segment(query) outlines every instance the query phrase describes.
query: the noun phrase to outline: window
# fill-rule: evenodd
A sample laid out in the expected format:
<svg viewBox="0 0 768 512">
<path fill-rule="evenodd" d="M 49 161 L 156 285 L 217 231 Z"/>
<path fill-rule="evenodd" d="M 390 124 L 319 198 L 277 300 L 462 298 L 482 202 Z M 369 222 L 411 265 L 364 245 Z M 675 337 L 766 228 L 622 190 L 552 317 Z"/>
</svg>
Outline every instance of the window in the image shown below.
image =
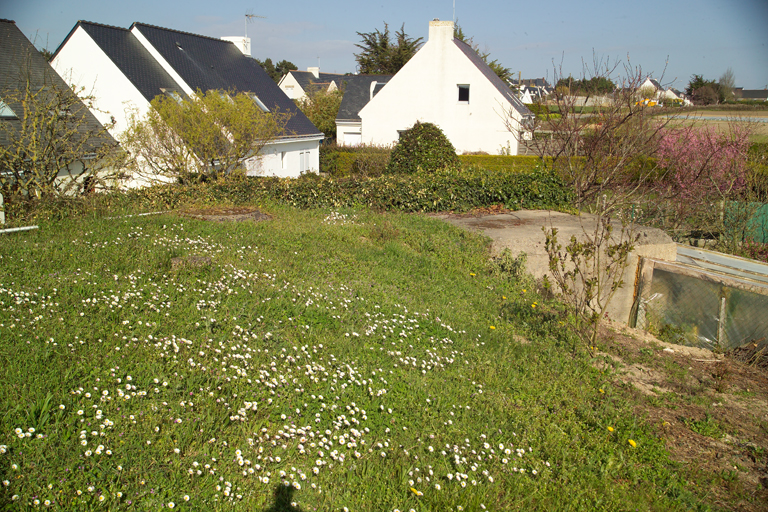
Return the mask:
<svg viewBox="0 0 768 512">
<path fill-rule="evenodd" d="M 14 111 L 0 98 L 0 119 L 18 119 Z"/>
<path fill-rule="evenodd" d="M 458 101 L 461 103 L 468 103 L 469 101 L 469 94 L 470 86 L 468 85 L 458 85 Z"/>
<path fill-rule="evenodd" d="M 265 104 L 259 99 L 257 95 L 253 94 L 252 93 L 251 97 L 253 100 L 262 111 L 266 113 L 270 111 L 269 110 Z"/>
<path fill-rule="evenodd" d="M 179 104 L 183 104 L 183 99 L 181 95 L 176 91 L 172 89 L 169 89 L 161 88 L 161 90 L 165 95 L 169 97 L 175 101 Z"/>
</svg>

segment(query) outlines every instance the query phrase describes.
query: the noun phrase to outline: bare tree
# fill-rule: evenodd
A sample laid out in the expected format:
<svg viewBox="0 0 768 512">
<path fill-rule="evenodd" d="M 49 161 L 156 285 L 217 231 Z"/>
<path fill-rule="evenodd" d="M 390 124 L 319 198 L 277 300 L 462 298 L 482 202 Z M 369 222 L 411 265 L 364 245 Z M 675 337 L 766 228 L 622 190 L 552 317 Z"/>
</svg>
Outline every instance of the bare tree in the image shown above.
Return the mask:
<svg viewBox="0 0 768 512">
<path fill-rule="evenodd" d="M 566 180 L 575 193 L 575 204 L 579 211 L 596 214 L 597 218 L 583 220 L 581 237 L 573 236 L 565 246 L 559 242 L 557 228 L 544 228 L 545 245 L 549 258 L 550 275 L 563 299 L 576 320 L 577 329 L 590 348 L 594 346 L 600 321 L 617 289 L 623 286 L 623 276 L 637 239 L 636 226 L 627 217 L 621 218 L 622 210 L 651 182 L 657 171 L 655 164 L 648 164 L 658 150 L 658 142 L 663 131 L 673 120 L 675 114 L 656 106 L 650 107 L 637 100 L 646 77 L 640 68 L 633 68 L 629 63 L 611 62 L 595 58 L 590 66 L 585 65 L 578 96 L 563 86 L 557 88 L 546 101 L 549 111 L 558 115 L 549 115 L 537 120 L 521 142 L 542 159 L 541 163 Z M 601 83 L 604 79 L 611 79 L 622 85 L 610 94 L 604 94 L 588 85 Z M 526 133 L 521 127 L 509 125 L 512 133 Z M 555 83 L 563 75 L 555 69 Z"/>
</svg>

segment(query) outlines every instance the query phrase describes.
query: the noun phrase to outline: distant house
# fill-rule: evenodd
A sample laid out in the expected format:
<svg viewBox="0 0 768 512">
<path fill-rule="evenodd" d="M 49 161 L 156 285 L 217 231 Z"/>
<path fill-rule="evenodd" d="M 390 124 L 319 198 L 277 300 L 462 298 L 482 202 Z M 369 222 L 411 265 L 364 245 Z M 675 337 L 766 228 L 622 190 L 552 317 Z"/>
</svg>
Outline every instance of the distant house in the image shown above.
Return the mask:
<svg viewBox="0 0 768 512">
<path fill-rule="evenodd" d="M 249 93 L 262 110 L 292 113 L 286 128 L 288 133 L 263 148 L 259 157 L 250 158 L 244 164 L 249 175 L 264 175 L 295 177 L 305 172 L 316 172 L 319 168 L 319 144 L 324 136 L 278 87 L 254 59 L 247 56 L 232 42 L 135 22 L 129 29 L 83 21 L 79 21 L 53 55 L 52 65 L 69 83 L 86 87 L 97 98 L 92 113 L 103 122 L 113 122 L 112 134 L 117 138 L 127 128 L 130 110 L 142 115 L 149 111 L 151 100 L 163 94 L 173 97 L 188 97 L 199 91 L 219 90 Z"/>
<path fill-rule="evenodd" d="M 499 78 L 470 46 L 453 37 L 454 22 L 436 20 L 429 23 L 429 39 L 398 73 L 360 110 L 361 128 L 361 141 L 366 144 L 383 145 L 393 144 L 398 140 L 400 132 L 409 128 L 417 121 L 434 123 L 443 130 L 458 152 L 484 152 L 496 154 L 502 151 L 518 154 L 518 142 L 524 135 L 524 124 L 534 116 L 503 80 Z"/>
<path fill-rule="evenodd" d="M 344 77 L 344 93 L 336 119 L 337 135 L 337 144 L 342 145 L 359 145 L 362 141 L 362 121 L 359 114 L 363 107 L 380 91 L 393 75 L 354 75 Z"/>
<path fill-rule="evenodd" d="M 62 166 L 55 181 L 59 192 L 74 186 L 80 187 L 87 186 L 82 180 L 92 169 L 101 150 L 115 147 L 117 143 L 48 63 L 45 58 L 23 34 L 12 20 L 0 19 L 0 124 L 0 147 L 9 148 L 18 134 L 29 133 L 24 126 L 25 120 L 28 125 L 40 120 L 40 111 L 34 108 L 45 107 L 44 117 L 57 116 L 71 120 L 47 126 L 77 131 L 80 135 L 66 136 L 67 140 L 78 147 L 77 153 L 82 153 L 82 158 L 71 161 L 64 161 L 72 156 L 58 150 L 59 162 Z M 52 150 L 62 141 L 63 133 L 35 133 L 37 148 Z M 11 170 L 0 168 L 0 173 L 8 177 Z M 40 99 L 32 102 L 26 91 Z M 50 107 L 62 109 L 58 112 L 49 111 Z"/>
<path fill-rule="evenodd" d="M 282 77 L 278 84 L 279 88 L 292 100 L 303 100 L 307 98 L 307 94 L 312 88 L 323 90 L 328 92 L 339 89 L 341 85 L 341 81 L 346 78 L 345 75 L 332 73 L 321 73 L 318 67 L 309 67 L 305 72 L 292 70 Z"/>
<path fill-rule="evenodd" d="M 693 104 L 684 93 L 671 87 L 666 89 L 654 78 L 648 77 L 637 89 L 637 91 L 645 92 L 653 90 L 651 94 L 639 100 L 648 105 L 662 104 L 666 101 L 680 102 L 687 107 Z"/>
<path fill-rule="evenodd" d="M 765 89 L 761 90 L 753 90 L 741 89 L 741 100 L 768 101 L 768 90 Z"/>
</svg>

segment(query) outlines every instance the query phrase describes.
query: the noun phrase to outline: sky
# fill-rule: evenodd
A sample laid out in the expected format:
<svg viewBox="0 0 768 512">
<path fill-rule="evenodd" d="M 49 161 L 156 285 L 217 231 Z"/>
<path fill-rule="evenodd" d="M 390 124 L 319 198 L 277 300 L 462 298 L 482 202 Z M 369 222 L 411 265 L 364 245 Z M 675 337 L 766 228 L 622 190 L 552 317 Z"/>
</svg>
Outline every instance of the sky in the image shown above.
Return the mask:
<svg viewBox="0 0 768 512">
<path fill-rule="evenodd" d="M 38 47 L 56 50 L 79 19 L 127 28 L 135 21 L 212 37 L 243 36 L 246 29 L 252 41 L 252 55 L 258 59 L 289 60 L 302 70 L 318 64 L 322 72 L 355 73 L 358 32 L 372 32 L 388 23 L 392 33 L 403 25 L 408 36 L 428 38 L 428 22 L 434 19 L 449 20 L 456 18 L 467 36 L 507 68 L 525 78 L 548 78 L 593 76 L 596 62 L 600 69 L 616 69 L 613 80 L 619 82 L 628 72 L 653 76 L 665 86 L 683 90 L 694 73 L 716 81 L 730 66 L 737 86 L 747 89 L 768 89 L 768 0 L 672 0 L 654 3 L 588 0 L 517 2 L 506 0 L 454 0 L 440 0 L 396 0 L 378 1 L 304 0 L 261 2 L 254 0 L 163 0 L 0 0 L 0 18 L 11 19 Z M 246 13 L 264 17 L 254 19 L 245 27 Z"/>
</svg>

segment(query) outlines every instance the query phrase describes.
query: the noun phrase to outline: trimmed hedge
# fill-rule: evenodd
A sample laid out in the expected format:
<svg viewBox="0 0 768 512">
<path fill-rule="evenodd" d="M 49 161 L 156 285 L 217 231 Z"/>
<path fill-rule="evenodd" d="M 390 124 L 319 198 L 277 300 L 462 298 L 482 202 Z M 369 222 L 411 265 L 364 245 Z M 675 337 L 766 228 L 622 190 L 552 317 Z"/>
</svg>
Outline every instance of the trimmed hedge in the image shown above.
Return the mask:
<svg viewBox="0 0 768 512">
<path fill-rule="evenodd" d="M 433 172 L 420 172 L 404 175 L 385 175 L 373 178 L 337 178 L 306 175 L 299 179 L 262 178 L 248 186 L 255 196 L 267 198 L 300 208 L 364 206 L 378 210 L 394 210 L 414 212 L 465 211 L 475 208 L 501 204 L 510 209 L 569 209 L 572 193 L 561 179 L 552 173 L 538 169 L 528 173 L 511 173 L 504 171 L 469 169 L 443 169 Z"/>
<path fill-rule="evenodd" d="M 489 170 L 504 170 L 518 172 L 529 172 L 535 169 L 541 163 L 541 159 L 536 156 L 518 156 L 496 155 L 460 155 L 459 159 L 463 167 L 468 168 L 472 167 L 481 168 Z"/>
<path fill-rule="evenodd" d="M 390 159 L 392 149 L 387 147 L 363 146 L 365 145 L 350 147 L 332 144 L 320 146 L 320 171 L 334 177 L 342 177 L 356 175 L 377 176 L 383 174 Z"/>
</svg>

